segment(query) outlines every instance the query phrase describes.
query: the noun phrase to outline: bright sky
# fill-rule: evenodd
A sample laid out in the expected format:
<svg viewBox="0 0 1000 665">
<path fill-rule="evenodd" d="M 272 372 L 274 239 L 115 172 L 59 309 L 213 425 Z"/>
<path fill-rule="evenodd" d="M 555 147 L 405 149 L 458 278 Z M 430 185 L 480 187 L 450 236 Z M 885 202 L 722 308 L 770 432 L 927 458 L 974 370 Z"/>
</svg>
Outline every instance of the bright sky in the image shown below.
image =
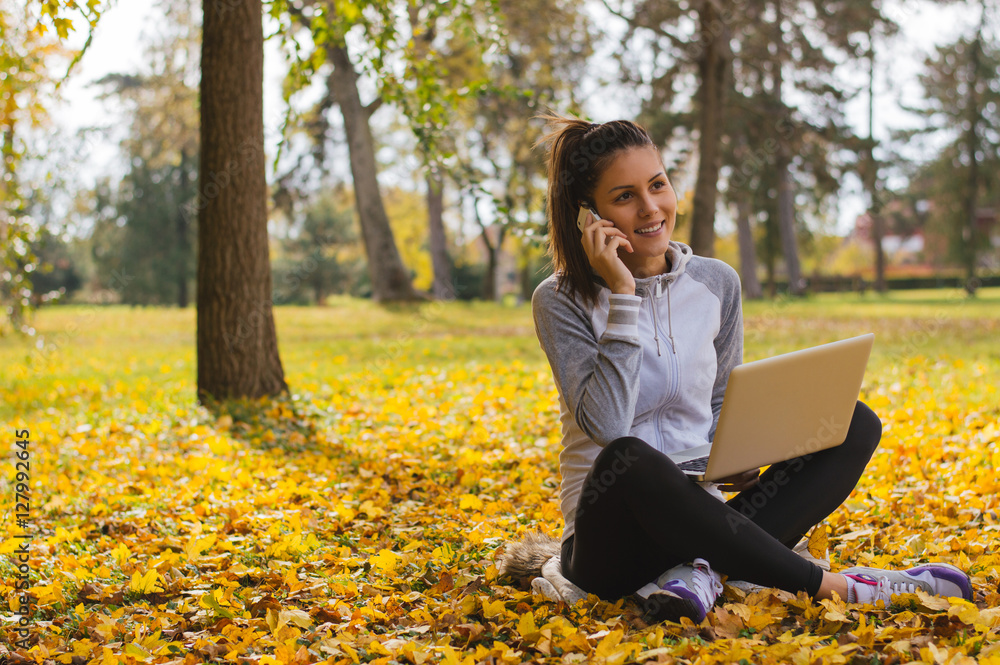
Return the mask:
<svg viewBox="0 0 1000 665">
<path fill-rule="evenodd" d="M 98 89 L 90 83 L 109 73 L 138 71 L 142 64 L 142 35 L 153 28 L 157 13 L 154 0 L 120 0 L 102 16 L 91 45 L 69 80 L 63 85 L 65 101 L 52 113 L 56 123 L 69 137 L 84 127 L 113 126 L 120 121 L 113 104 L 97 99 Z M 889 54 L 883 51 L 877 75 L 876 136 L 886 137 L 888 126 L 899 128 L 908 123 L 908 117 L 900 110 L 899 101 L 914 105 L 921 98 L 915 75 L 924 56 L 934 45 L 954 39 L 965 26 L 979 17 L 961 4 L 942 6 L 924 0 L 902 4 L 897 0 L 886 10 L 903 25 L 903 34 L 894 40 Z M 280 93 L 283 60 L 273 42 L 265 44 L 265 136 L 271 156 L 277 143 L 283 111 Z M 79 177 L 92 180 L 92 174 L 122 170 L 115 142 L 106 140 L 92 140 L 85 148 L 85 165 Z M 853 226 L 853 221 L 866 207 L 857 182 L 846 182 L 838 207 L 838 232 L 845 233 Z M 607 120 L 630 112 L 597 96 L 601 91 L 594 89 L 590 111 L 595 120 Z M 860 133 L 867 130 L 867 98 L 863 93 L 847 104 L 847 115 Z"/>
</svg>

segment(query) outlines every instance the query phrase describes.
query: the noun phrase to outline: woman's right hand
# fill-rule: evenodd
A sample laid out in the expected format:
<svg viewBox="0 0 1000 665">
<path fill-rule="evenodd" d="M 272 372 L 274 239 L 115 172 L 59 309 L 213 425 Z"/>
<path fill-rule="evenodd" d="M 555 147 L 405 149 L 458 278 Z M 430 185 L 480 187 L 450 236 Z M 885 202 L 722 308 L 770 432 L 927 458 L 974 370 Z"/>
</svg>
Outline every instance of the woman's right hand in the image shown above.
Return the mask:
<svg viewBox="0 0 1000 665">
<path fill-rule="evenodd" d="M 635 291 L 634 277 L 618 256 L 618 249 L 623 248 L 631 253 L 633 249 L 625 234 L 616 228 L 610 220 L 601 219 L 595 220 L 593 214 L 588 213 L 582 236 L 582 241 L 585 253 L 592 267 L 611 289 L 612 293 L 634 295 Z"/>
</svg>

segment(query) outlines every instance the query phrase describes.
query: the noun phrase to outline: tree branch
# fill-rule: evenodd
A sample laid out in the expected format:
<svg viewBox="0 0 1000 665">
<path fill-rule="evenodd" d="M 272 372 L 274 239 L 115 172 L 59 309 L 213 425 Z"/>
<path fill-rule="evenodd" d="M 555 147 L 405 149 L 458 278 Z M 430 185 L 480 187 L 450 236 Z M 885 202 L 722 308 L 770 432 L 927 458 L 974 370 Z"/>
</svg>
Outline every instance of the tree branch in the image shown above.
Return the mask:
<svg viewBox="0 0 1000 665">
<path fill-rule="evenodd" d="M 384 100 L 381 96 L 377 96 L 372 102 L 363 107 L 366 117 L 370 117 L 384 104 Z"/>
</svg>

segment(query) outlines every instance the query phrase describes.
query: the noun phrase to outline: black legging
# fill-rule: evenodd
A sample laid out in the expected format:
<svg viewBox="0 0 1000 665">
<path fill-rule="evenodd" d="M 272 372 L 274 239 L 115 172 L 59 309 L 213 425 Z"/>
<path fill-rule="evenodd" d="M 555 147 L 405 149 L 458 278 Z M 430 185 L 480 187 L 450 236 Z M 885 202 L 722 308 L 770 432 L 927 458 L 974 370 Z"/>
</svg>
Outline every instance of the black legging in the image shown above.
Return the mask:
<svg viewBox="0 0 1000 665">
<path fill-rule="evenodd" d="M 600 452 L 584 483 L 575 518 L 575 533 L 562 546 L 562 574 L 583 589 L 610 601 L 631 593 L 672 567 L 699 557 L 707 560 L 714 569 L 736 579 L 793 592 L 804 590 L 815 596 L 822 581 L 822 569 L 791 551 L 802 536 L 837 508 L 850 495 L 881 438 L 881 420 L 864 404 L 858 401 L 844 444 L 773 465 L 762 475 L 758 484 L 724 503 L 710 495 L 680 471 L 672 460 L 636 437 L 624 437 L 611 442 Z"/>
</svg>

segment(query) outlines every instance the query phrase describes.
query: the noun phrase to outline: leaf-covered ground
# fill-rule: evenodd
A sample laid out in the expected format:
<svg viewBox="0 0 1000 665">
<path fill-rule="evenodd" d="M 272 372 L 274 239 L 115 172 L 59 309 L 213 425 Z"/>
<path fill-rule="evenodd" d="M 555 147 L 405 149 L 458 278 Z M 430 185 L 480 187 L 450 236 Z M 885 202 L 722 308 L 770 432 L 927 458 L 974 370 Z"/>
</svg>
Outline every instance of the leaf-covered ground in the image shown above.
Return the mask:
<svg viewBox="0 0 1000 665">
<path fill-rule="evenodd" d="M 833 569 L 855 564 L 899 567 L 944 560 L 971 572 L 976 603 L 907 595 L 889 608 L 860 607 L 766 590 L 745 597 L 732 587 L 703 624 L 644 624 L 636 605 L 588 599 L 573 606 L 542 600 L 496 577 L 495 558 L 503 545 L 530 528 L 559 535 L 557 399 L 525 307 L 449 304 L 387 310 L 348 300 L 326 309 L 281 309 L 277 315 L 281 350 L 293 395 L 287 399 L 234 406 L 227 415 L 214 415 L 194 403 L 193 311 L 67 308 L 43 311 L 35 322 L 45 344 L 0 340 L 3 434 L 6 447 L 0 539 L 0 657 L 12 662 L 103 663 L 450 663 L 585 662 L 1000 663 L 1000 520 L 997 380 L 1000 376 L 1000 292 L 993 289 L 972 304 L 945 292 L 900 295 L 890 300 L 856 296 L 746 305 L 747 360 L 872 330 L 878 338 L 862 396 L 884 420 L 883 442 L 856 493 L 826 521 Z M 29 605 L 20 603 L 15 495 L 16 430 L 30 430 Z M 20 615 L 27 617 L 30 648 L 18 649 Z"/>
</svg>

